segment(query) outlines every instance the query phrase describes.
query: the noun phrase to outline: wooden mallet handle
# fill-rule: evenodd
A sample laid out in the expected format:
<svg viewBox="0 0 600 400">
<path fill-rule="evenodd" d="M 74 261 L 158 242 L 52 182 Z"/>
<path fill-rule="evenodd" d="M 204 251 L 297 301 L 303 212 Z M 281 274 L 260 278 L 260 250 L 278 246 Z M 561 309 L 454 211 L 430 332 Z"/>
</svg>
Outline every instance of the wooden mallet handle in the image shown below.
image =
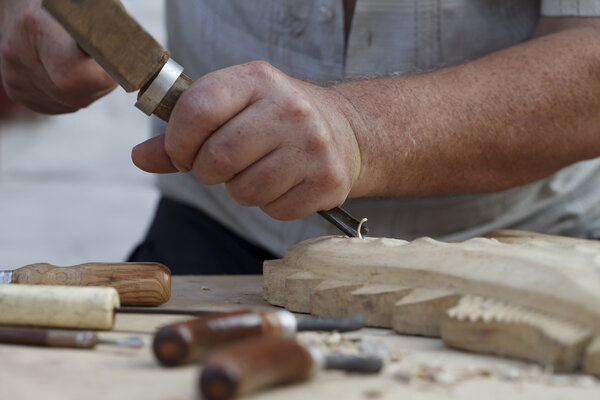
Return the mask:
<svg viewBox="0 0 600 400">
<path fill-rule="evenodd" d="M 158 361 L 165 366 L 177 366 L 187 364 L 199 360 L 209 352 L 223 345 L 248 338 L 261 336 L 266 337 L 280 337 L 293 329 L 285 329 L 277 313 L 272 311 L 263 312 L 246 310 L 232 312 L 216 313 L 165 326 L 156 333 L 153 342 L 153 350 Z"/>
<path fill-rule="evenodd" d="M 314 360 L 309 350 L 292 339 L 272 338 L 253 338 L 233 344 L 216 351 L 209 357 L 204 365 L 199 381 L 199 389 L 206 400 L 229 400 L 270 386 L 307 380 L 311 377 L 315 369 Z"/>
</svg>

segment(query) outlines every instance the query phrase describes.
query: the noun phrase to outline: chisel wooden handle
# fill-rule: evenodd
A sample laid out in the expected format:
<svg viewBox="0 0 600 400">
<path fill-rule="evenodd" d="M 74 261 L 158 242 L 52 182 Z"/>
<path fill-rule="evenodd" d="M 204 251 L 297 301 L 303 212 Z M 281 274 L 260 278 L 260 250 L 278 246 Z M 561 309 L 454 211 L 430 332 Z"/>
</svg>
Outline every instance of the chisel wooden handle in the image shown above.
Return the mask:
<svg viewBox="0 0 600 400">
<path fill-rule="evenodd" d="M 270 386 L 307 380 L 311 377 L 317 368 L 314 359 L 309 350 L 292 339 L 270 338 L 256 338 L 238 342 L 218 350 L 211 354 L 204 365 L 199 381 L 199 389 L 206 400 L 229 400 Z"/>
<path fill-rule="evenodd" d="M 113 287 L 118 291 L 120 299 L 122 305 L 137 305 L 154 306 L 162 304 L 170 298 L 171 284 L 171 277 L 170 270 L 164 265 L 157 263 L 89 263 L 66 267 L 59 267 L 44 263 L 27 265 L 13 271 L 12 282 L 17 283 L 35 285 L 99 286 L 108 286 Z"/>
<path fill-rule="evenodd" d="M 172 111 L 181 94 L 190 87 L 193 82 L 193 80 L 186 75 L 182 73 L 170 89 L 154 111 L 153 114 L 165 121 L 168 122 Z M 146 89 L 142 88 L 138 94 L 138 98 L 142 97 Z"/>
<path fill-rule="evenodd" d="M 12 328 L 0 328 L 0 343 L 4 343 L 50 347 L 83 348 L 89 349 L 95 347 L 98 342 L 97 336 L 94 332 L 86 331 L 52 330 L 40 329 Z"/>
<path fill-rule="evenodd" d="M 220 346 L 247 338 L 260 336 L 273 337 L 292 336 L 295 332 L 296 320 L 288 311 L 269 311 L 261 312 L 248 310 L 212 314 L 162 327 L 156 334 L 153 341 L 153 349 L 156 357 L 160 363 L 166 366 L 178 366 L 199 360 L 209 352 Z"/>
</svg>

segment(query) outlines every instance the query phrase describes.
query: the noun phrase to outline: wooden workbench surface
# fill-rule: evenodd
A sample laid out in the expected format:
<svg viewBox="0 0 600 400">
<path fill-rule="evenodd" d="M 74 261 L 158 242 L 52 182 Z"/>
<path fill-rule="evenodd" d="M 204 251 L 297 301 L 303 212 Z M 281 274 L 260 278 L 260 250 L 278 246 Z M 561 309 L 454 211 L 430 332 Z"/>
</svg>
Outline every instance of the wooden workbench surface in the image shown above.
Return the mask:
<svg viewBox="0 0 600 400">
<path fill-rule="evenodd" d="M 553 375 L 535 366 L 515 361 L 459 352 L 444 347 L 440 340 L 417 337 L 399 336 L 388 330 L 366 329 L 359 332 L 344 335 L 308 333 L 301 334 L 301 340 L 348 353 L 375 354 L 388 358 L 387 366 L 380 375 L 367 377 L 334 372 L 323 372 L 310 382 L 263 392 L 247 398 L 252 399 L 409 399 L 430 399 L 447 398 L 487 400 L 516 398 L 539 399 L 600 399 L 600 381 L 585 375 Z M 72 350 L 0 345 L 0 400 L 41 399 L 47 400 L 92 399 L 160 400 L 197 399 L 196 386 L 199 370 L 197 366 L 169 369 L 162 368 L 155 361 L 149 347 L 138 349 L 129 349 L 100 344 L 95 350 Z M 262 298 L 261 290 L 262 278 L 258 276 L 224 277 L 195 277 L 174 277 L 172 299 L 163 307 L 225 309 L 249 307 L 272 308 Z M 160 326 L 186 317 L 124 314 L 118 316 L 114 332 L 102 333 L 112 337 L 140 336 L 147 344 L 151 343 L 153 331 Z"/>
</svg>

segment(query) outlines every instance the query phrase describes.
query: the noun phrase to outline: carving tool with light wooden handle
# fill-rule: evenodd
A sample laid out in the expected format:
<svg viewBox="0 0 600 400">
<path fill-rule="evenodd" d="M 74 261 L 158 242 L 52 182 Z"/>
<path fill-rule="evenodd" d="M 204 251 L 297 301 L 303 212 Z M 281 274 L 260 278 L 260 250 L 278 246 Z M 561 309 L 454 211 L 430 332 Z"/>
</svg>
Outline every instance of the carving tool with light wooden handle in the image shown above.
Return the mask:
<svg viewBox="0 0 600 400">
<path fill-rule="evenodd" d="M 154 114 L 165 121 L 168 121 L 172 110 L 182 93 L 189 88 L 193 81 L 183 73 L 183 67 L 170 58 L 167 51 L 129 15 L 121 3 L 117 0 L 44 0 L 43 5 L 50 13 L 70 34 L 82 49 L 92 57 L 128 92 L 139 90 L 136 106 L 148 115 Z M 359 221 L 338 206 L 328 211 L 318 211 L 320 215 L 350 237 L 365 237 L 369 231 L 364 219 Z"/>
<path fill-rule="evenodd" d="M 322 369 L 334 369 L 357 373 L 369 374 L 378 373 L 384 364 L 380 358 L 369 358 L 338 355 L 326 355 L 318 348 L 305 346 L 292 339 L 274 338 L 254 338 L 232 344 L 211 354 L 204 365 L 198 382 L 200 391 L 206 400 L 230 400 L 242 395 L 251 393 L 271 386 L 304 381 L 309 379 L 318 371 Z"/>
<path fill-rule="evenodd" d="M 179 322 L 162 327 L 155 335 L 153 342 L 154 355 L 163 366 L 178 366 L 198 361 L 209 352 L 217 348 L 234 342 L 252 337 L 292 337 L 299 331 L 331 331 L 346 332 L 361 329 L 366 325 L 362 314 L 345 318 L 307 318 L 297 319 L 291 312 L 283 310 L 271 311 L 239 310 L 239 311 L 216 313 L 185 321 Z"/>
<path fill-rule="evenodd" d="M 167 267 L 158 263 L 89 263 L 66 267 L 59 267 L 44 263 L 27 265 L 14 270 L 0 271 L 0 283 L 11 283 L 35 285 L 92 286 L 104 286 L 113 287 L 118 291 L 121 304 L 125 305 L 148 306 L 154 306 L 162 304 L 169 300 L 171 288 L 171 273 Z"/>
</svg>

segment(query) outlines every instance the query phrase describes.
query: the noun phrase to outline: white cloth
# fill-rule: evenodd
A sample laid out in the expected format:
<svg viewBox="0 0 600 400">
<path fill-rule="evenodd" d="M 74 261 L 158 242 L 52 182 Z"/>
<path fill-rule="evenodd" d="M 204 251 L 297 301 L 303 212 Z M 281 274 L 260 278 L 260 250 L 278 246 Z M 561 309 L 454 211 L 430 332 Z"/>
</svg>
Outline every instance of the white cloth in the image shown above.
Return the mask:
<svg viewBox="0 0 600 400">
<path fill-rule="evenodd" d="M 374 75 L 394 72 L 412 73 L 460 63 L 521 42 L 531 37 L 540 14 L 540 7 L 551 13 L 571 12 L 562 2 L 529 0 L 358 0 L 347 49 L 344 54 L 344 29 L 342 0 L 179 0 L 167 2 L 169 45 L 173 58 L 185 67 L 188 75 L 195 79 L 213 70 L 258 59 L 269 61 L 287 74 L 319 82 L 333 81 L 357 75 Z M 431 197 L 411 197 L 348 199 L 344 207 L 358 218 L 368 217 L 372 235 L 411 239 L 425 235 L 445 240 L 455 240 L 483 234 L 496 228 L 515 228 L 577 236 L 600 236 L 600 159 L 576 164 L 538 182 L 496 193 L 473 195 L 450 195 Z M 223 185 L 207 186 L 198 183 L 190 173 L 159 176 L 159 185 L 164 195 L 199 208 L 244 238 L 279 255 L 288 247 L 308 237 L 338 233 L 336 229 L 316 215 L 292 222 L 275 221 L 257 208 L 242 207 L 229 197 Z M 591 10 L 600 2 L 580 0 L 580 10 Z M 165 128 L 157 122 L 156 134 Z"/>
</svg>

